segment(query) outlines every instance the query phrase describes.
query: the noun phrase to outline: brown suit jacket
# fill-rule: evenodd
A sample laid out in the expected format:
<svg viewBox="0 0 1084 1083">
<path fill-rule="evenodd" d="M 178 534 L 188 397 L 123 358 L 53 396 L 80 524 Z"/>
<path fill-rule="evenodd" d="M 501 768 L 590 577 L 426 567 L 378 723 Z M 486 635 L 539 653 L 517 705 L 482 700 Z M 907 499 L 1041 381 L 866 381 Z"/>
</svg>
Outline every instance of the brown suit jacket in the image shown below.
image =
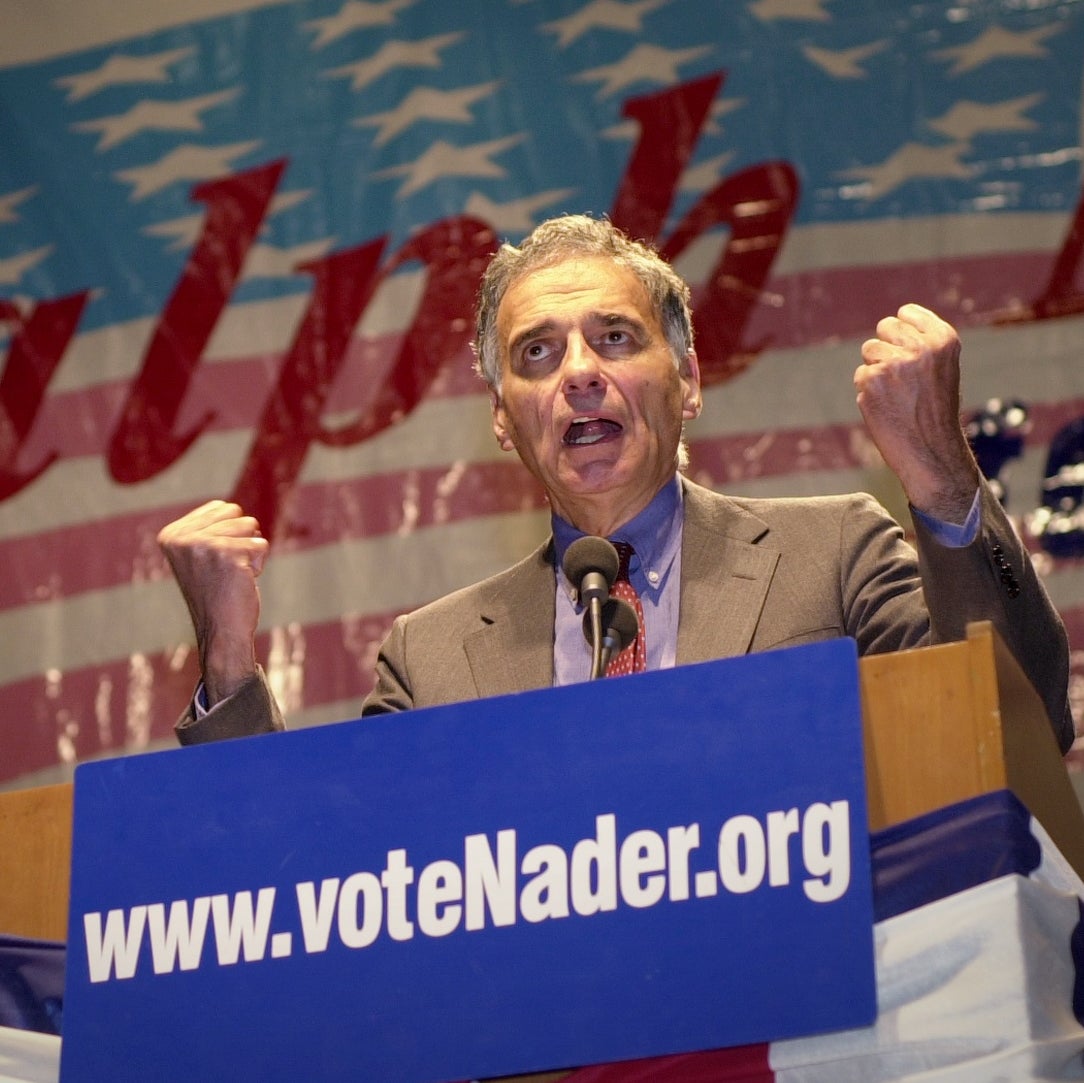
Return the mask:
<svg viewBox="0 0 1084 1083">
<path fill-rule="evenodd" d="M 683 479 L 685 510 L 677 664 L 693 663 L 840 636 L 853 636 L 862 655 L 962 639 L 970 620 L 991 620 L 1041 694 L 1062 749 L 1072 743 L 1072 724 L 1067 705 L 1068 647 L 1064 629 L 1012 527 L 988 487 L 982 486 L 982 526 L 973 544 L 956 550 L 940 545 L 917 526 L 918 556 L 895 521 L 868 495 L 786 499 L 746 499 L 721 496 Z M 502 573 L 438 600 L 396 620 L 379 654 L 376 685 L 363 706 L 363 714 L 430 706 L 551 686 L 553 677 L 554 580 L 552 538 L 529 556 Z M 182 744 L 280 728 L 284 724 L 261 676 L 198 722 L 188 711 L 177 727 Z"/>
</svg>

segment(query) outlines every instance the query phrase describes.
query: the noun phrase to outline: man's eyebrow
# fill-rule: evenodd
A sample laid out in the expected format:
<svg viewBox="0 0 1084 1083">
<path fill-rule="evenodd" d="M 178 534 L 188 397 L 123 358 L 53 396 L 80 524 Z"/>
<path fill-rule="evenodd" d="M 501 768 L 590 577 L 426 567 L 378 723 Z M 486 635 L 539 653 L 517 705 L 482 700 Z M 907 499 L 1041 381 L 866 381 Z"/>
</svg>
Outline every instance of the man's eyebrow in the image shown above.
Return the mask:
<svg viewBox="0 0 1084 1083">
<path fill-rule="evenodd" d="M 624 326 L 644 334 L 648 333 L 646 324 L 637 317 L 613 311 L 593 311 L 586 314 L 583 320 L 584 324 L 593 324 L 607 327 Z M 510 357 L 522 347 L 535 339 L 552 333 L 562 326 L 557 320 L 546 320 L 527 328 L 516 335 L 510 342 L 508 348 Z"/>
<path fill-rule="evenodd" d="M 646 330 L 646 324 L 637 317 L 615 312 L 598 312 L 589 314 L 588 320 L 608 326 L 622 325 L 639 329 Z"/>
</svg>

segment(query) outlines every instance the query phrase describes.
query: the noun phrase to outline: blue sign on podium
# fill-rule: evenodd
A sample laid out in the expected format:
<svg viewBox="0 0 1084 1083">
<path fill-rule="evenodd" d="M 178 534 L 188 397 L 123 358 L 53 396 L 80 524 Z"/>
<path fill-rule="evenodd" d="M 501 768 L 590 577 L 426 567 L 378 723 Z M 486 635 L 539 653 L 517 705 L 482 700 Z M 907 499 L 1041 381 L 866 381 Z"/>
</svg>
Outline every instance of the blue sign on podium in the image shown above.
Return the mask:
<svg viewBox="0 0 1084 1083">
<path fill-rule="evenodd" d="M 61 1080 L 68 1083 L 118 1078 L 184 1083 L 199 1079 L 439 1081 L 494 1076 L 732 1045 L 868 1024 L 876 1017 L 871 894 L 857 664 L 853 642 L 837 641 L 601 682 L 84 765 L 76 770 L 71 907 Z"/>
</svg>

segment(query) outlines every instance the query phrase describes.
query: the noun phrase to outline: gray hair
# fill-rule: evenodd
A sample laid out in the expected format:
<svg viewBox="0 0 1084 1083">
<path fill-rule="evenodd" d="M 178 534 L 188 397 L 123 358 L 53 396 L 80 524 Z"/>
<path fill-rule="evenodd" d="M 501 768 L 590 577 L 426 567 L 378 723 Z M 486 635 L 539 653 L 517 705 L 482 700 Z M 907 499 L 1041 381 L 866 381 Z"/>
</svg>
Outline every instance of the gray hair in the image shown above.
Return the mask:
<svg viewBox="0 0 1084 1083">
<path fill-rule="evenodd" d="M 630 239 L 607 219 L 596 219 L 586 215 L 565 215 L 542 222 L 518 247 L 504 243 L 493 257 L 484 273 L 478 297 L 476 317 L 475 370 L 492 390 L 499 392 L 501 384 L 501 346 L 497 331 L 497 314 L 500 304 L 509 288 L 530 273 L 578 257 L 604 256 L 631 270 L 648 292 L 676 365 L 680 368 L 694 343 L 688 285 L 650 245 Z"/>
</svg>

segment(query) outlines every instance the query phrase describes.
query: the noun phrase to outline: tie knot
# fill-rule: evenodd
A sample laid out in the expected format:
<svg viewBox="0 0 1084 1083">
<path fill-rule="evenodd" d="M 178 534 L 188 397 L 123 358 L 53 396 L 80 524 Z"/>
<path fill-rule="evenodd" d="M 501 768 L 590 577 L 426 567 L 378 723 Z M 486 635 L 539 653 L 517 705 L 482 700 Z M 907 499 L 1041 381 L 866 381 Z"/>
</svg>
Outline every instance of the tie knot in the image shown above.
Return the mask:
<svg viewBox="0 0 1084 1083">
<path fill-rule="evenodd" d="M 629 581 L 630 577 L 630 563 L 635 551 L 629 543 L 620 541 L 613 543 L 619 557 L 619 568 L 617 576 L 617 581 Z"/>
</svg>

